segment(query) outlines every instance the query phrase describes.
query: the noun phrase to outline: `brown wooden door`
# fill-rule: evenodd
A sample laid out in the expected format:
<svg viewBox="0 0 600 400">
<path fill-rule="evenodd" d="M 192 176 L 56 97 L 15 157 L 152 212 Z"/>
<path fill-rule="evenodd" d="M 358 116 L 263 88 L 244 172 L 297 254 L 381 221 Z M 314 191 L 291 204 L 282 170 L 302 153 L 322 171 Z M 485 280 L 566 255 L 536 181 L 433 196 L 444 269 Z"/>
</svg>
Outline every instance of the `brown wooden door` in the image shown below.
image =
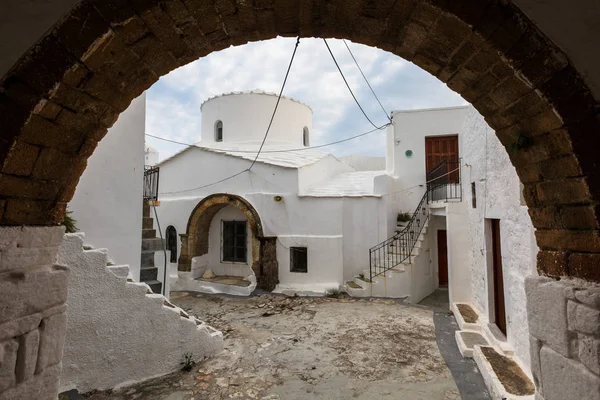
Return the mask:
<svg viewBox="0 0 600 400">
<path fill-rule="evenodd" d="M 500 226 L 500 221 L 496 219 L 491 219 L 492 237 L 493 265 L 493 281 L 494 299 L 495 323 L 500 330 L 506 335 L 506 317 L 504 293 L 504 287 L 502 265 L 501 245 Z"/>
<path fill-rule="evenodd" d="M 425 140 L 426 172 L 428 173 L 435 167 L 444 160 L 448 160 L 448 163 L 443 171 L 441 170 L 436 172 L 436 175 L 444 176 L 448 172 L 448 180 L 440 183 L 457 183 L 459 174 L 455 171 L 458 166 L 459 155 L 458 142 L 458 135 L 451 135 L 449 136 L 444 136 L 426 137 Z"/>
<path fill-rule="evenodd" d="M 447 245 L 447 230 L 438 230 L 437 233 L 438 264 L 438 269 L 439 285 L 448 285 L 448 268 Z"/>
</svg>

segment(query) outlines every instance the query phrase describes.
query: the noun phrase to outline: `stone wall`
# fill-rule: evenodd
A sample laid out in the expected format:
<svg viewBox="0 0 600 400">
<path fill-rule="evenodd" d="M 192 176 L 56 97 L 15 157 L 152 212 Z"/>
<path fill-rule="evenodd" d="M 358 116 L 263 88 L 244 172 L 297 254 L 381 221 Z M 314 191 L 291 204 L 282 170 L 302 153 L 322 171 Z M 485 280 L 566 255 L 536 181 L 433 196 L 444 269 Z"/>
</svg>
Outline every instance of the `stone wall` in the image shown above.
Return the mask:
<svg viewBox="0 0 600 400">
<path fill-rule="evenodd" d="M 58 254 L 58 260 L 71 268 L 68 299 L 68 322 L 64 349 L 63 368 L 60 378 L 60 391 L 76 388 L 83 393 L 96 389 L 101 390 L 133 383 L 169 373 L 179 369 L 184 353 L 191 353 L 196 361 L 215 355 L 223 349 L 222 334 L 167 301 L 162 295 L 152 293 L 146 284 L 128 281 L 128 266 L 107 266 L 107 250 L 83 250 L 84 235 L 80 233 L 66 235 Z"/>
<path fill-rule="evenodd" d="M 69 272 L 67 267 L 55 265 L 56 254 L 63 236 L 64 227 L 1 227 L 0 235 L 0 400 L 27 399 L 45 400 L 56 399 L 66 325 L 66 313 L 67 287 Z"/>
<path fill-rule="evenodd" d="M 546 277 L 527 277 L 526 282 L 527 306 L 531 346 L 531 368 L 537 392 L 537 399 L 552 400 L 577 399 L 596 400 L 600 399 L 600 287 L 571 281 L 556 281 Z"/>
</svg>

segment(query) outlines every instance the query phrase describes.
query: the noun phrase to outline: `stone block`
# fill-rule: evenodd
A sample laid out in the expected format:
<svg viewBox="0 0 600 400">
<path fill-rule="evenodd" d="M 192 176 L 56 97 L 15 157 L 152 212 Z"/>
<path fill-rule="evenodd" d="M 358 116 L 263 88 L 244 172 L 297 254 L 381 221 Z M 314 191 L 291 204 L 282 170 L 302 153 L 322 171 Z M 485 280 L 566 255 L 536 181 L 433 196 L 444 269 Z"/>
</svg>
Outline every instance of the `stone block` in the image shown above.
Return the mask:
<svg viewBox="0 0 600 400">
<path fill-rule="evenodd" d="M 6 251 L 0 251 L 0 272 L 39 265 L 43 265 L 52 264 L 56 257 L 57 248 L 36 248 L 30 249 L 17 248 Z"/>
<path fill-rule="evenodd" d="M 600 377 L 593 374 L 582 364 L 578 362 L 564 357 L 551 349 L 547 346 L 544 346 L 541 351 L 540 356 L 542 372 L 542 377 L 543 395 L 546 400 L 554 400 L 577 399 L 600 400 Z"/>
<path fill-rule="evenodd" d="M 530 335 L 530 349 L 531 367 L 531 371 L 535 387 L 539 390 L 541 387 L 541 373 L 540 352 L 543 344 L 541 341 Z"/>
<path fill-rule="evenodd" d="M 40 346 L 36 372 L 40 372 L 48 367 L 59 363 L 62 359 L 64 340 L 66 335 L 67 319 L 66 313 L 60 313 L 43 319 L 41 330 Z"/>
<path fill-rule="evenodd" d="M 38 313 L 30 315 L 24 317 L 15 319 L 0 325 L 0 340 L 17 337 L 35 329 L 39 326 L 42 318 L 42 313 Z"/>
<path fill-rule="evenodd" d="M 30 174 L 32 170 L 40 149 L 39 147 L 22 142 L 19 141 L 15 143 L 11 149 L 4 166 L 2 170 L 3 173 L 15 175 L 26 176 Z"/>
<path fill-rule="evenodd" d="M 600 340 L 589 336 L 583 335 L 579 335 L 579 358 L 582 363 L 591 371 L 600 376 Z"/>
<path fill-rule="evenodd" d="M 568 319 L 569 329 L 588 334 L 594 335 L 600 337 L 600 311 L 579 303 L 572 301 L 568 301 Z"/>
<path fill-rule="evenodd" d="M 585 290 L 579 290 L 575 292 L 575 298 L 580 302 L 586 305 L 596 309 L 600 309 L 600 288 L 592 288 Z"/>
<path fill-rule="evenodd" d="M 25 334 L 19 337 L 19 347 L 17 357 L 17 361 L 15 373 L 17 382 L 25 381 L 32 377 L 36 370 L 40 337 L 38 329 L 36 329 Z"/>
<path fill-rule="evenodd" d="M 2 293 L 4 301 L 0 306 L 0 323 L 8 321 L 24 316 L 36 313 L 61 304 L 66 302 L 67 295 L 68 269 L 65 267 L 56 265 L 52 266 L 43 266 L 33 269 L 11 271 L 0 274 L 0 293 Z M 22 293 L 26 293 L 29 295 L 24 297 Z"/>
<path fill-rule="evenodd" d="M 569 257 L 569 267 L 570 276 L 594 282 L 600 282 L 600 268 L 597 267 L 600 265 L 600 254 L 588 253 L 571 253 Z"/>
<path fill-rule="evenodd" d="M 61 370 L 60 365 L 56 365 L 35 376 L 35 378 L 20 383 L 3 392 L 0 393 L 0 400 L 6 400 L 26 399 L 29 400 L 56 400 L 57 398 L 60 375 Z"/>
<path fill-rule="evenodd" d="M 0 393 L 15 384 L 15 370 L 17 358 L 18 346 L 18 340 L 11 339 L 0 343 Z"/>
<path fill-rule="evenodd" d="M 570 336 L 567 327 L 567 308 L 566 287 L 564 283 L 553 281 L 551 278 L 530 276 L 525 279 L 525 288 L 527 299 L 527 313 L 530 334 L 536 338 L 546 343 L 555 350 L 568 357 L 569 351 Z"/>
</svg>

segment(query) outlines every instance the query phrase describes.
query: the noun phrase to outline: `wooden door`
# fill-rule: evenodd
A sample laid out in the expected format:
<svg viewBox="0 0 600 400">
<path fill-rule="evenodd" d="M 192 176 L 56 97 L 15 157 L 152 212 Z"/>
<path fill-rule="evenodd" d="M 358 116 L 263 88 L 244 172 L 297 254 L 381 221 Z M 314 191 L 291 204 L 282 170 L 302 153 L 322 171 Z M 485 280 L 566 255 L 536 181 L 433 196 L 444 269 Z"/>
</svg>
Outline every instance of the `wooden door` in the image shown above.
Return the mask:
<svg viewBox="0 0 600 400">
<path fill-rule="evenodd" d="M 438 264 L 438 268 L 439 286 L 448 285 L 448 267 L 447 244 L 447 230 L 438 230 L 437 233 Z"/>
<path fill-rule="evenodd" d="M 500 221 L 496 219 L 491 219 L 493 262 L 493 279 L 494 301 L 495 323 L 500 330 L 506 335 L 506 317 L 504 293 L 504 287 L 502 265 L 501 245 L 500 226 Z"/>
<path fill-rule="evenodd" d="M 448 180 L 443 183 L 457 183 L 459 174 L 457 173 L 450 173 L 458 168 L 459 153 L 458 146 L 458 135 L 451 135 L 449 136 L 444 136 L 426 137 L 425 140 L 426 172 L 429 173 L 432 169 L 445 160 L 448 162 L 444 170 L 437 171 L 436 174 L 443 176 L 447 173 L 449 173 Z"/>
</svg>

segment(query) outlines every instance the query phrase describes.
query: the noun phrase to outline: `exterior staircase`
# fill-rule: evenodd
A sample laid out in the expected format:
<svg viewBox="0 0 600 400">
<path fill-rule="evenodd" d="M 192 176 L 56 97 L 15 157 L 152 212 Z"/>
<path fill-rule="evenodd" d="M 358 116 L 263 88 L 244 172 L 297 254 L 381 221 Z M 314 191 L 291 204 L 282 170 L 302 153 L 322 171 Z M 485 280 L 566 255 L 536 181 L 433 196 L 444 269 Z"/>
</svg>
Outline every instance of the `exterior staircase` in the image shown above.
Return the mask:
<svg viewBox="0 0 600 400">
<path fill-rule="evenodd" d="M 164 240 L 156 237 L 156 229 L 153 228 L 154 224 L 154 221 L 151 215 L 152 209 L 151 203 L 148 201 L 143 201 L 143 211 L 141 257 L 140 276 L 140 282 L 144 282 L 151 288 L 154 293 L 162 293 L 162 282 L 158 280 L 158 269 L 155 265 L 155 252 L 163 250 Z"/>
<path fill-rule="evenodd" d="M 349 295 L 353 297 L 371 297 L 404 298 L 410 302 L 413 266 L 414 258 L 419 256 L 428 226 L 426 221 L 410 253 L 410 257 L 405 257 L 405 254 L 401 254 L 399 247 L 389 246 L 386 252 L 386 260 L 379 260 L 380 264 L 376 270 L 384 270 L 386 271 L 371 278 L 371 269 L 364 269 L 361 275 L 355 277 L 354 280 L 346 283 L 346 290 Z M 406 227 L 408 223 L 402 222 L 398 222 L 396 230 L 396 235 L 400 234 Z M 402 261 L 396 264 L 394 263 L 402 258 Z M 388 266 L 395 265 L 386 269 L 386 265 Z"/>
<path fill-rule="evenodd" d="M 414 264 L 415 258 L 419 256 L 424 242 L 430 216 L 429 203 L 436 201 L 462 200 L 462 189 L 460 177 L 461 159 L 444 159 L 427 173 L 426 190 L 411 218 L 405 223 L 398 223 L 394 235 L 370 249 L 369 253 L 370 267 L 352 281 L 346 282 L 346 290 L 349 295 L 359 297 L 366 297 L 373 296 L 377 297 L 406 298 L 410 301 L 413 281 Z"/>
</svg>

